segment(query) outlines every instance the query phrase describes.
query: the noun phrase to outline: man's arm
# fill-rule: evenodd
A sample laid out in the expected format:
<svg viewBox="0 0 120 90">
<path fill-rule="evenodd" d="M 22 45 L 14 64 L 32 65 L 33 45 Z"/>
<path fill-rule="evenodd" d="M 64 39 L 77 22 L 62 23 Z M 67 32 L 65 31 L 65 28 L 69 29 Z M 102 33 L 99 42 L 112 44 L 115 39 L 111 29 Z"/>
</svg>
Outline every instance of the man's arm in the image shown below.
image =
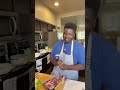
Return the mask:
<svg viewBox="0 0 120 90">
<path fill-rule="evenodd" d="M 71 65 L 61 64 L 59 67 L 63 70 L 84 70 L 85 68 L 85 64 L 81 64 Z"/>
</svg>

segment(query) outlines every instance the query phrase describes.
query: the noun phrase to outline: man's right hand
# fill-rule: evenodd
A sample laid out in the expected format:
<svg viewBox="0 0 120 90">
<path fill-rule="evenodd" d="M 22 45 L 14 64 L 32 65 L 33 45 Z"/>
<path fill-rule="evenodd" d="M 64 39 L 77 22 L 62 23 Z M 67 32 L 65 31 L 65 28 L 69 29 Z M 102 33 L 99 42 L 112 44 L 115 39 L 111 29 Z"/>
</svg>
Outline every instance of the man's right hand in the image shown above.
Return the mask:
<svg viewBox="0 0 120 90">
<path fill-rule="evenodd" d="M 63 61 L 62 60 L 58 60 L 57 63 L 59 67 L 61 65 Z"/>
</svg>

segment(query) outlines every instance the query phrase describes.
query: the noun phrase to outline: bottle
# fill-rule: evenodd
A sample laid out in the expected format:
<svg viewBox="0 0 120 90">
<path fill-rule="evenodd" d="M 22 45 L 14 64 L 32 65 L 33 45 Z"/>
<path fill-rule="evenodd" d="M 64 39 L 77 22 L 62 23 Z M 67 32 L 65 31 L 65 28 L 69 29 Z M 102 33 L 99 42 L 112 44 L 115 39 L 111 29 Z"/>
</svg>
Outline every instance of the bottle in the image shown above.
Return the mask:
<svg viewBox="0 0 120 90">
<path fill-rule="evenodd" d="M 58 62 L 60 54 L 56 54 L 55 57 L 55 58 Z"/>
</svg>

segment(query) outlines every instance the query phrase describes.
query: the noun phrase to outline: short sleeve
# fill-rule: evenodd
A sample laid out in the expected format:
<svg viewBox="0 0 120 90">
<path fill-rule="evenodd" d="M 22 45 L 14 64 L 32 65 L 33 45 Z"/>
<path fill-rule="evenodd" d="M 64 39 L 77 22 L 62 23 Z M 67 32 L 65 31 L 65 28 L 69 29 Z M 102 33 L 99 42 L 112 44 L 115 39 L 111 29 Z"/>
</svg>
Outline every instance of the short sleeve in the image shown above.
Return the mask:
<svg viewBox="0 0 120 90">
<path fill-rule="evenodd" d="M 77 52 L 78 56 L 77 54 L 77 61 L 78 59 L 77 63 L 80 64 L 85 64 L 85 48 L 80 44 L 78 47 Z"/>
<path fill-rule="evenodd" d="M 55 44 L 50 55 L 53 59 L 54 58 L 56 50 L 57 44 Z"/>
<path fill-rule="evenodd" d="M 61 47 L 61 41 L 58 41 L 54 46 L 50 55 L 51 57 L 55 59 L 55 55 L 57 54 L 61 54 L 60 53 L 61 48 L 60 50 Z"/>
</svg>

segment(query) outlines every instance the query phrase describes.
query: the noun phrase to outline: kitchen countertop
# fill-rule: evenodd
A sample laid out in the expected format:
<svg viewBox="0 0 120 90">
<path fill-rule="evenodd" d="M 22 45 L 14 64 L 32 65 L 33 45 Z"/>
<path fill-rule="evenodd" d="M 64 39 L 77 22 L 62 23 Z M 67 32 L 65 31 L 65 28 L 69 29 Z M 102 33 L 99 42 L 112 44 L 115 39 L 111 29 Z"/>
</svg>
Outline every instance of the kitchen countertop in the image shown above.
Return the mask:
<svg viewBox="0 0 120 90">
<path fill-rule="evenodd" d="M 39 53 L 35 53 L 35 58 L 36 60 L 44 57 L 50 53 L 48 52 L 44 53 L 41 54 Z"/>
<path fill-rule="evenodd" d="M 48 54 L 53 50 L 50 48 L 45 50 L 47 51 L 44 53 L 38 53 L 40 52 L 35 53 L 35 59 L 40 58 L 46 55 L 47 54 Z"/>
<path fill-rule="evenodd" d="M 52 77 L 52 75 L 41 73 L 36 73 L 35 78 L 42 81 L 43 83 L 51 79 Z M 45 87 L 40 85 L 37 90 L 47 90 L 44 88 Z M 56 90 L 63 90 L 64 84 L 58 89 Z"/>
<path fill-rule="evenodd" d="M 83 82 L 78 81 L 70 80 L 67 79 L 59 88 L 55 89 L 56 90 L 67 90 L 75 88 L 75 90 L 86 90 L 82 88 L 85 88 L 85 83 Z M 53 76 L 48 74 L 40 73 L 36 73 L 35 78 L 42 81 L 43 83 L 51 79 Z M 47 90 L 43 87 L 45 86 L 40 85 L 37 90 Z M 68 84 L 72 83 L 72 88 L 71 85 Z M 74 85 L 73 86 L 73 84 L 74 84 Z M 63 88 L 64 88 L 65 89 L 63 89 Z"/>
</svg>

